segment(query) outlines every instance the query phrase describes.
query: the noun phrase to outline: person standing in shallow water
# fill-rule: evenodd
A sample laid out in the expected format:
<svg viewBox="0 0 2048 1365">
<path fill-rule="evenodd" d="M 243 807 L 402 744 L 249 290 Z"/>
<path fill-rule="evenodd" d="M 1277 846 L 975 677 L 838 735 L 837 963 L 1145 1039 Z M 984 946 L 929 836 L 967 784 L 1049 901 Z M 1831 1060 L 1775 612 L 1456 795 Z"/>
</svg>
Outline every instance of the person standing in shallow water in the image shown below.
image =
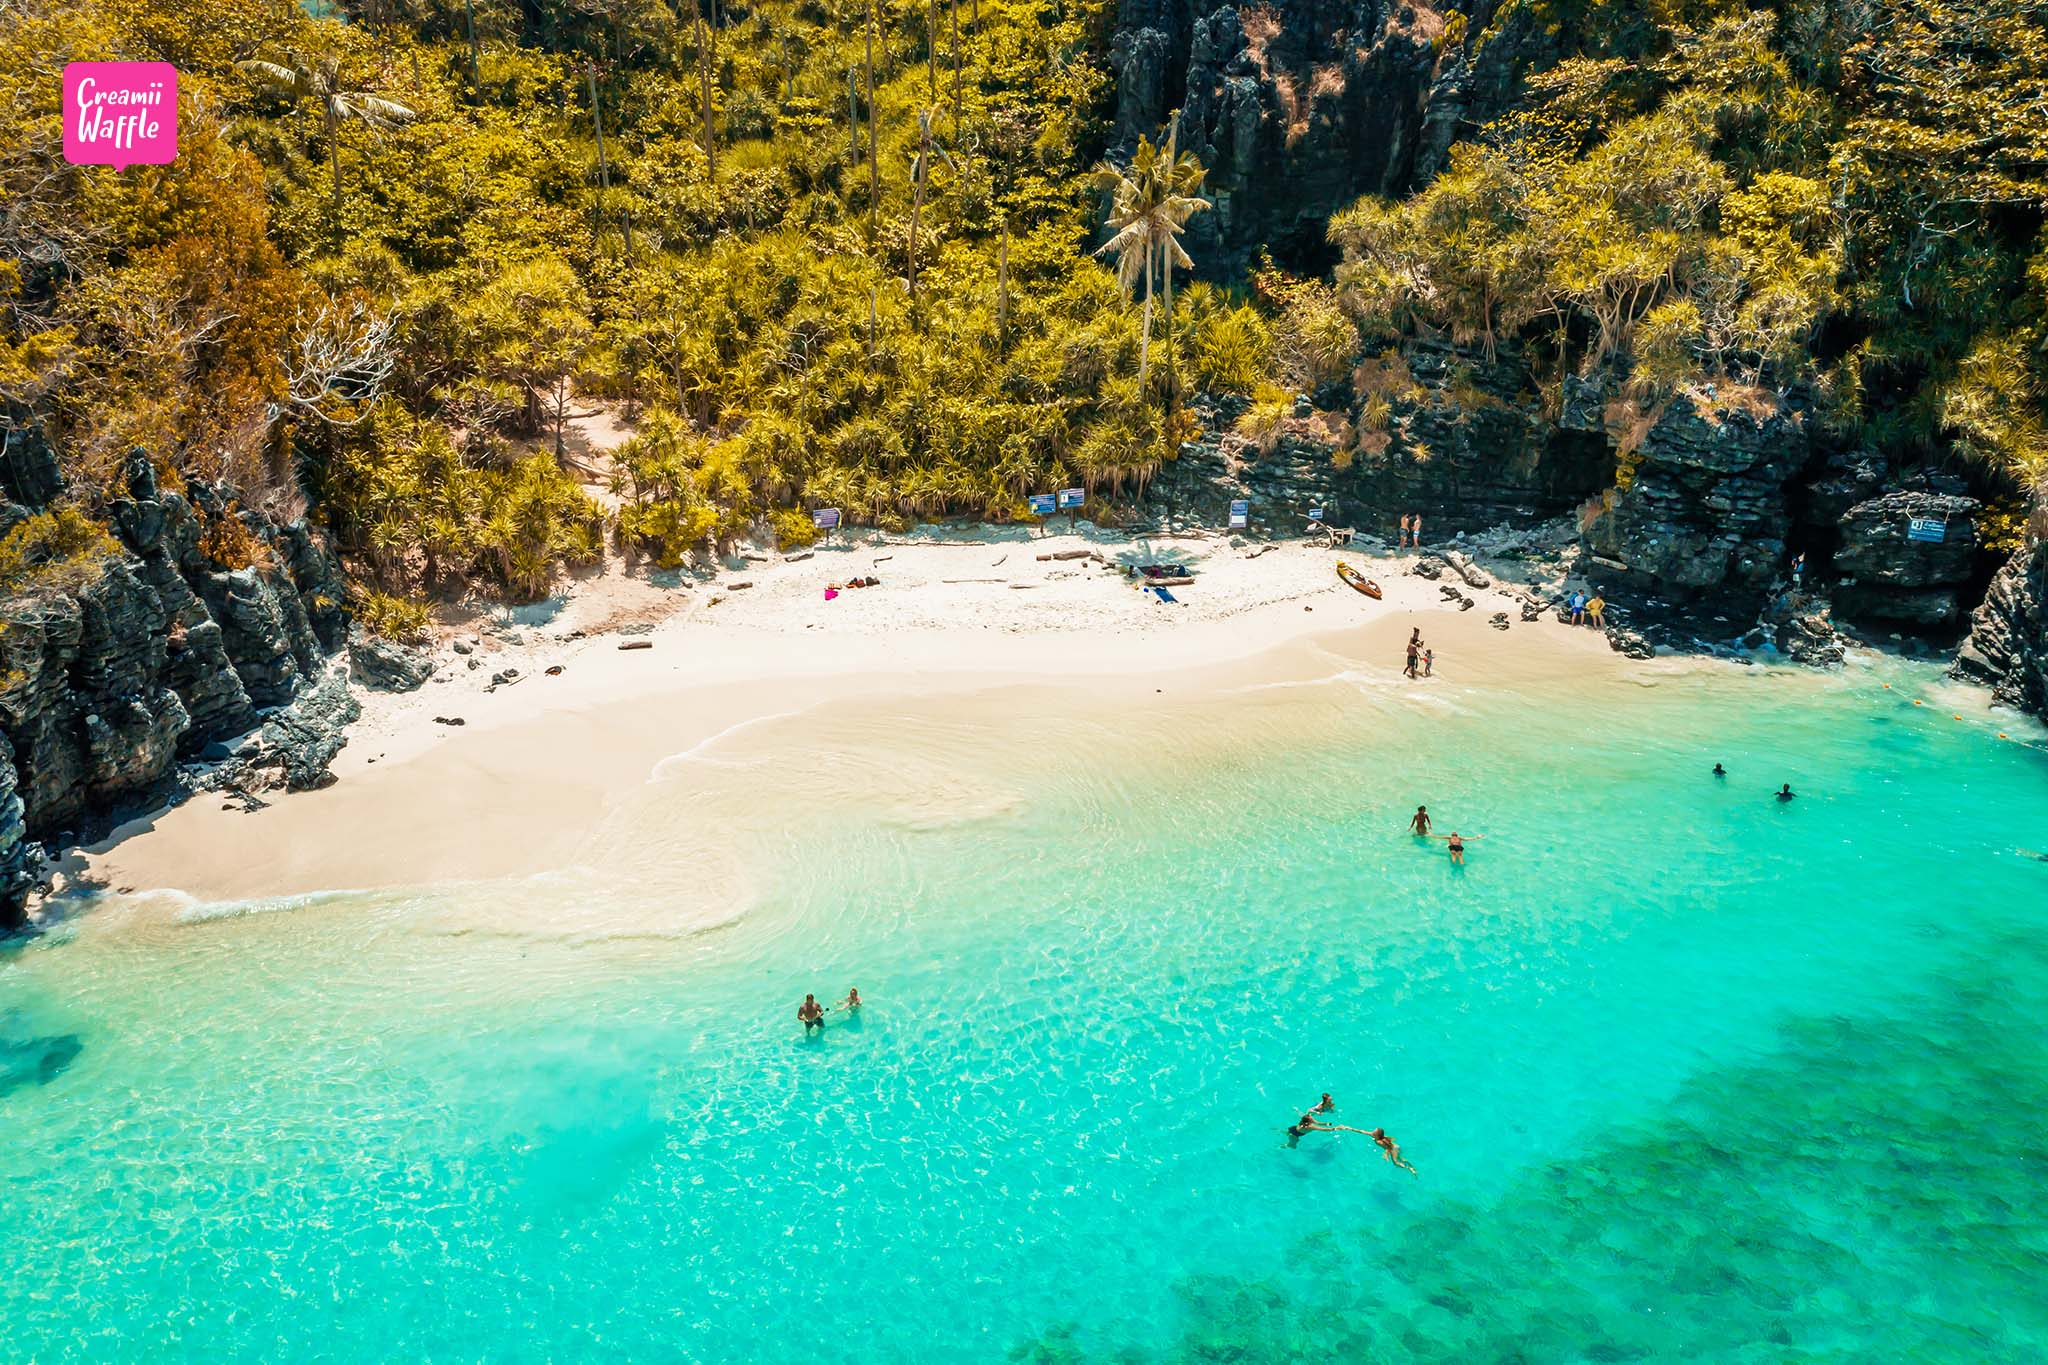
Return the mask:
<svg viewBox="0 0 2048 1365">
<path fill-rule="evenodd" d="M 1790 788 L 1789 783 L 1785 783 L 1775 795 L 1776 800 L 1782 803 L 1794 800 L 1796 795 Z"/>
<path fill-rule="evenodd" d="M 807 993 L 797 1012 L 797 1016 L 804 1026 L 804 1030 L 807 1037 L 813 1028 L 822 1029 L 824 1025 L 824 1009 L 815 999 L 813 993 Z"/>
<path fill-rule="evenodd" d="M 1419 805 L 1410 823 L 1410 830 L 1417 836 L 1425 837 L 1429 835 L 1431 821 L 1425 805 Z"/>
<path fill-rule="evenodd" d="M 1433 677 L 1433 649 L 1425 648 L 1422 655 L 1422 666 L 1421 677 Z"/>
<path fill-rule="evenodd" d="M 1420 654 L 1420 647 L 1418 639 L 1411 639 L 1406 648 L 1406 660 L 1404 668 L 1404 676 L 1412 679 L 1418 676 L 1418 666 Z"/>
</svg>

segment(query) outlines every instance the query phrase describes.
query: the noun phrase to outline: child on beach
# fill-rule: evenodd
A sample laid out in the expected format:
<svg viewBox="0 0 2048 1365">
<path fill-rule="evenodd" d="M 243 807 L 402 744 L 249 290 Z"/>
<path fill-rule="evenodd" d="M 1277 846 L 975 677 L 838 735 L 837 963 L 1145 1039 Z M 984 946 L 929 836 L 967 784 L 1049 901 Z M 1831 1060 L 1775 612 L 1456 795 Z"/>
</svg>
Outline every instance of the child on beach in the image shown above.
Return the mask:
<svg viewBox="0 0 2048 1365">
<path fill-rule="evenodd" d="M 1433 670 L 1433 649 L 1425 649 L 1422 654 L 1422 677 L 1432 676 Z"/>
</svg>

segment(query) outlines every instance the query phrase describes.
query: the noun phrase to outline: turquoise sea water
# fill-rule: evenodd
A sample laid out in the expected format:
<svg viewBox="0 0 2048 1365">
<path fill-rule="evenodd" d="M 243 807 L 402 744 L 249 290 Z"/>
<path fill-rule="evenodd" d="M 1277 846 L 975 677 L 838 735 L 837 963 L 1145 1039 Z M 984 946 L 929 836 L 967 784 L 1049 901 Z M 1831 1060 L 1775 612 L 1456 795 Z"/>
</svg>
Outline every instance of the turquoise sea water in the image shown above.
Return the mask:
<svg viewBox="0 0 2048 1365">
<path fill-rule="evenodd" d="M 929 706 L 910 698 L 773 721 L 668 762 L 616 809 L 582 864 L 536 879 L 221 907 L 113 897 L 0 963 L 0 1332 L 6 1360 L 865 1361 L 2015 1361 L 2047 1358 L 2048 861 L 2048 780 L 2039 732 L 1986 715 L 1904 664 L 1826 677 L 1739 670 L 1521 690 L 1389 688 L 1333 661 L 1326 682 L 1094 712 L 1028 688 Z M 1388 1127 L 1421 1174 L 1400 1173 L 1349 1133 L 1285 1144 L 1281 1128 L 1326 1089 L 1342 1123 Z M 1417 801 L 1481 839 L 1463 870 L 1400 832 Z M 807 1041 L 792 1016 L 805 989 L 834 1000 L 856 983 L 870 1004 Z"/>
</svg>

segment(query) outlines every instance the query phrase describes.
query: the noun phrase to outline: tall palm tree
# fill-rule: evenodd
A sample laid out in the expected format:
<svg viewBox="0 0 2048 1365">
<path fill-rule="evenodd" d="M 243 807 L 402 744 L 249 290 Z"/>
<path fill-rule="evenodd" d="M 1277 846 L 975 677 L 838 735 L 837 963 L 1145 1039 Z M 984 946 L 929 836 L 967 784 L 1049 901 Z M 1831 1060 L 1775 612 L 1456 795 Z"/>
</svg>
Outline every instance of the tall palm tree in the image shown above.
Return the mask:
<svg viewBox="0 0 2048 1365">
<path fill-rule="evenodd" d="M 351 88 L 342 81 L 339 56 L 327 55 L 309 62 L 293 54 L 286 63 L 252 60 L 237 63 L 238 68 L 255 77 L 265 89 L 296 106 L 310 100 L 318 104 L 326 132 L 328 157 L 332 175 L 331 209 L 332 227 L 337 248 L 341 238 L 342 178 L 339 137 L 341 124 L 356 121 L 372 129 L 387 128 L 411 120 L 416 113 L 406 105 L 364 89 Z"/>
<path fill-rule="evenodd" d="M 1173 268 L 1191 269 L 1194 264 L 1177 240 L 1189 219 L 1210 206 L 1199 196 L 1206 172 L 1194 154 L 1175 151 L 1176 136 L 1171 135 L 1164 150 L 1142 137 L 1128 167 L 1120 169 L 1105 161 L 1095 171 L 1092 183 L 1112 196 L 1108 223 L 1115 233 L 1096 253 L 1116 255 L 1119 280 L 1128 296 L 1142 281 L 1144 297 L 1139 380 L 1141 391 L 1148 373 L 1155 270 L 1169 282 Z"/>
</svg>

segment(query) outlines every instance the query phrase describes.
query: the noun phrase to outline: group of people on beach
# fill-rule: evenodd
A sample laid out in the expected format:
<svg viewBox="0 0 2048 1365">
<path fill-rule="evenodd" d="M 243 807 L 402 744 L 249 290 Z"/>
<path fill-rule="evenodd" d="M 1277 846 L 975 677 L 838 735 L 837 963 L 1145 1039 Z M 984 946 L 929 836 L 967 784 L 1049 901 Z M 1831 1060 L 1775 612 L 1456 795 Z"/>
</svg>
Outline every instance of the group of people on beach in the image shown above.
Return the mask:
<svg viewBox="0 0 2048 1365">
<path fill-rule="evenodd" d="M 797 1011 L 797 1017 L 803 1025 L 806 1036 L 814 1029 L 823 1029 L 827 1012 L 835 1011 L 850 1015 L 860 1010 L 862 1001 L 857 987 L 849 987 L 847 995 L 834 1005 L 826 1006 L 818 1002 L 812 993 L 807 993 Z"/>
<path fill-rule="evenodd" d="M 1571 625 L 1589 624 L 1596 629 L 1604 629 L 1604 599 L 1596 590 L 1590 597 L 1584 590 L 1574 592 L 1568 600 Z"/>
<path fill-rule="evenodd" d="M 1419 1174 L 1413 1166 L 1402 1158 L 1398 1144 L 1380 1126 L 1370 1130 L 1324 1122 L 1318 1119 L 1317 1115 L 1333 1112 L 1336 1107 L 1332 1095 L 1325 1091 L 1317 1103 L 1304 1112 L 1297 1121 L 1286 1129 L 1289 1147 L 1296 1145 L 1301 1137 L 1312 1132 L 1351 1132 L 1371 1137 L 1381 1150 L 1384 1158 L 1395 1166 L 1412 1174 Z"/>
<path fill-rule="evenodd" d="M 1396 548 L 1419 548 L 1419 539 L 1422 520 L 1419 514 L 1404 514 L 1400 519 L 1400 527 L 1397 536 Z"/>
<path fill-rule="evenodd" d="M 1425 646 L 1419 626 L 1411 631 L 1411 638 L 1406 647 L 1406 661 L 1404 669 L 1404 676 L 1412 678 L 1433 676 L 1433 650 Z"/>
</svg>

